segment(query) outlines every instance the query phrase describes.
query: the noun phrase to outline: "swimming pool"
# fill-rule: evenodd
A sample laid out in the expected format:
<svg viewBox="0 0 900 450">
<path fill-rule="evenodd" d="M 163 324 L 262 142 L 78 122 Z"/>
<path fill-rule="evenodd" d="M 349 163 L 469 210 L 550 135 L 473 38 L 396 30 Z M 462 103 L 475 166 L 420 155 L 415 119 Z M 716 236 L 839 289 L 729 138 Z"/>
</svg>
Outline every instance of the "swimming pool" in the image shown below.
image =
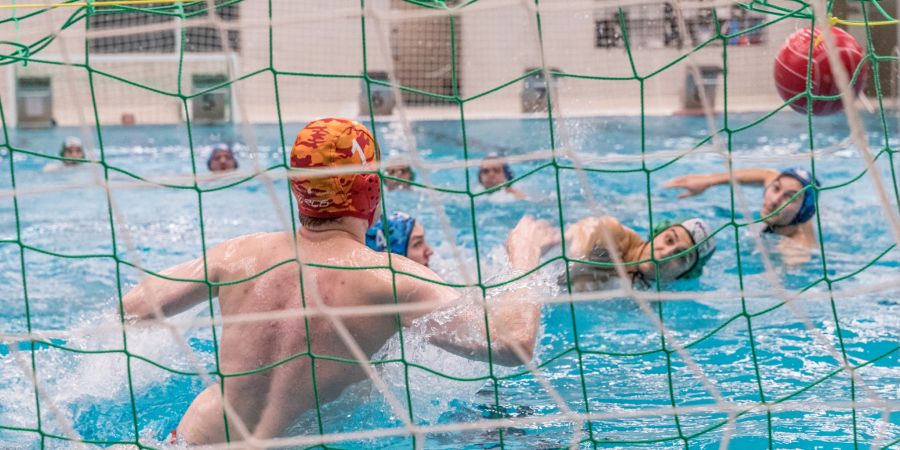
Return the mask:
<svg viewBox="0 0 900 450">
<path fill-rule="evenodd" d="M 729 189 L 723 186 L 684 201 L 660 185 L 675 175 L 724 170 L 725 158 L 703 146 L 679 159 L 676 155 L 697 145 L 707 133 L 704 118 L 647 117 L 643 124 L 638 117 L 573 118 L 552 123 L 540 119 L 466 121 L 464 141 L 459 121 L 421 121 L 411 125 L 420 157 L 440 170 L 419 171 L 419 181 L 448 191 L 388 192 L 387 209 L 412 211 L 425 226 L 436 251 L 432 265 L 446 280 L 460 284 L 473 280 L 493 284 L 504 280 L 504 237 L 523 213 L 569 224 L 592 214 L 611 214 L 644 235 L 652 221 L 697 214 L 719 228 L 717 251 L 700 280 L 674 283 L 669 290 L 698 292 L 697 298 L 653 303 L 653 311 L 723 399 L 735 405 L 774 404 L 770 412 L 758 408 L 737 418 L 734 431 L 723 425 L 729 414 L 708 408 L 716 402 L 699 375 L 658 331 L 642 310 L 626 299 L 545 305 L 535 363 L 570 411 L 597 414 L 586 426 L 551 417 L 562 410 L 535 377 L 520 370 L 490 371 L 487 365 L 465 361 L 424 345 L 413 332 L 405 337 L 410 397 L 396 339 L 377 355 L 379 369 L 418 425 L 449 425 L 491 418 L 524 419 L 498 430 L 437 431 L 417 438 L 428 448 L 552 448 L 569 445 L 577 431 L 582 447 L 713 448 L 728 438 L 733 448 L 842 448 L 900 439 L 900 412 L 889 412 L 886 425 L 873 397 L 896 407 L 900 398 L 900 304 L 897 286 L 872 289 L 900 278 L 900 254 L 871 180 L 857 151 L 846 140 L 848 129 L 843 116 L 814 119 L 815 173 L 826 188 L 820 196 L 822 248 L 805 266 L 787 269 L 780 264 L 774 239 L 751 227 L 733 228 Z M 189 137 L 195 147 L 197 172 L 205 173 L 205 157 L 214 142 L 256 142 L 258 151 L 238 150 L 241 168 L 268 168 L 283 163 L 282 147 L 303 125 L 253 126 L 251 135 L 237 127 L 143 126 L 103 128 L 104 161 L 122 171 L 109 171 L 115 212 L 111 215 L 105 191 L 91 181 L 104 174 L 88 167 L 44 173 L 45 159 L 25 152 L 1 153 L 0 187 L 9 193 L 13 166 L 18 191 L 18 221 L 10 195 L 0 197 L 0 333 L 75 330 L 79 334 L 39 344 L 0 345 L 0 447 L 42 448 L 38 427 L 35 392 L 26 374 L 33 363 L 42 388 L 40 426 L 49 435 L 66 436 L 65 422 L 89 442 L 133 441 L 135 423 L 143 444 L 157 447 L 204 385 L 198 376 L 176 374 L 140 359 L 132 359 L 130 384 L 121 334 L 107 329 L 118 321 L 118 274 L 123 291 L 138 281 L 138 271 L 109 256 L 158 270 L 200 254 L 202 248 L 244 233 L 283 230 L 293 215 L 282 169 L 271 169 L 274 189 L 258 177 L 230 186 L 235 180 L 203 180 L 199 185 L 210 192 L 135 183 L 134 176 L 177 185 L 193 171 Z M 748 129 L 719 135 L 733 149 L 735 167 L 810 167 L 806 117 L 782 112 Z M 378 391 L 363 383 L 322 409 L 322 427 L 327 434 L 401 427 L 401 422 Z M 532 201 L 520 202 L 500 196 L 467 196 L 467 169 L 459 167 L 466 141 L 470 159 L 495 151 L 524 158 L 512 167 Z M 170 369 L 193 373 L 193 364 L 166 330 L 128 334 L 129 351 Z M 16 149 L 55 155 L 63 138 L 80 130 L 59 128 L 48 131 L 9 130 L 9 141 Z M 211 330 L 200 328 L 185 332 L 196 359 L 211 371 L 215 363 Z M 884 131 L 879 116 L 864 118 L 872 151 L 897 146 L 895 122 Z M 408 448 L 415 440 L 399 431 L 395 436 L 336 442 L 340 448 Z M 893 175 L 900 161 L 883 151 L 875 162 L 893 209 L 898 207 Z M 384 152 L 396 151 L 411 143 L 397 124 L 381 123 L 375 128 Z M 736 130 L 762 117 L 754 114 L 716 116 L 716 126 Z M 785 306 L 773 292 L 773 282 L 792 292 L 826 293 Z M 541 274 L 546 296 L 559 294 L 552 281 L 562 265 L 554 262 Z M 761 188 L 742 190 L 751 214 L 758 214 Z M 294 429 L 299 434 L 317 433 L 315 417 L 308 413 Z M 845 355 L 860 377 L 853 383 L 832 352 Z M 555 167 L 544 152 L 552 143 L 563 150 Z M 738 206 L 733 220 L 741 224 L 754 219 Z M 45 446 L 66 448 L 74 444 L 48 437 Z M 807 407 L 778 409 L 780 401 L 801 402 Z M 776 270 L 768 273 L 763 250 L 770 254 Z M 577 164 L 592 171 L 578 173 L 566 167 Z M 650 154 L 645 167 L 634 155 Z M 475 169 L 468 169 L 473 193 Z"/>
</svg>

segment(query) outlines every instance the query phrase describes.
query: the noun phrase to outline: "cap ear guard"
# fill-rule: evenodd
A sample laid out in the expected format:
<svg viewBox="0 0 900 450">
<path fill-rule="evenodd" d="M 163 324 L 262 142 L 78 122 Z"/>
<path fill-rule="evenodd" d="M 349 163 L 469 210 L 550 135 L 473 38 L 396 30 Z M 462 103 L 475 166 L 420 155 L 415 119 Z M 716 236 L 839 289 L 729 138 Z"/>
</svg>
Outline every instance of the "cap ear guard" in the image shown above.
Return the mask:
<svg viewBox="0 0 900 450">
<path fill-rule="evenodd" d="M 693 266 L 683 273 L 676 279 L 695 279 L 700 276 L 706 263 L 710 260 L 716 249 L 716 241 L 705 221 L 698 218 L 691 218 L 680 223 L 680 225 L 686 229 L 692 240 L 696 253 L 696 258 Z"/>
<path fill-rule="evenodd" d="M 371 227 L 380 201 L 380 175 L 369 173 L 356 174 L 358 175 L 354 179 L 350 196 L 350 202 L 357 210 L 362 212 L 369 211 L 365 218 Z"/>
<path fill-rule="evenodd" d="M 514 178 L 514 174 L 509 165 L 510 164 L 504 163 L 503 166 L 503 170 L 507 180 L 508 181 L 512 180 Z"/>
</svg>

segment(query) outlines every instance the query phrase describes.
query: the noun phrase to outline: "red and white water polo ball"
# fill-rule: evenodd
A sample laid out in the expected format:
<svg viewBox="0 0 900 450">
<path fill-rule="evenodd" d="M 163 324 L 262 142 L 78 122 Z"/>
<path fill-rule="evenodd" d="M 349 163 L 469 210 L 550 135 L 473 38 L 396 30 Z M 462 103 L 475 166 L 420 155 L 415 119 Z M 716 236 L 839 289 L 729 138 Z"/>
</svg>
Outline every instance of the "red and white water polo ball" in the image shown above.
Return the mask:
<svg viewBox="0 0 900 450">
<path fill-rule="evenodd" d="M 785 101 L 804 91 L 806 87 L 807 69 L 809 64 L 810 87 L 812 94 L 818 96 L 831 96 L 840 94 L 840 90 L 828 60 L 824 38 L 819 29 L 804 28 L 795 32 L 789 36 L 775 59 L 774 72 L 775 84 L 779 94 Z M 852 77 L 857 67 L 863 59 L 863 52 L 856 39 L 842 29 L 831 28 L 836 40 L 836 49 L 841 62 L 849 77 Z M 814 100 L 811 108 L 814 115 L 825 115 L 835 113 L 842 110 L 842 103 L 840 98 L 834 100 Z M 863 66 L 853 86 L 854 93 L 858 94 L 865 83 L 867 76 L 867 66 Z M 807 97 L 803 96 L 790 104 L 793 109 L 805 114 L 807 110 Z M 810 61 L 810 39 L 813 39 L 813 47 Z"/>
</svg>

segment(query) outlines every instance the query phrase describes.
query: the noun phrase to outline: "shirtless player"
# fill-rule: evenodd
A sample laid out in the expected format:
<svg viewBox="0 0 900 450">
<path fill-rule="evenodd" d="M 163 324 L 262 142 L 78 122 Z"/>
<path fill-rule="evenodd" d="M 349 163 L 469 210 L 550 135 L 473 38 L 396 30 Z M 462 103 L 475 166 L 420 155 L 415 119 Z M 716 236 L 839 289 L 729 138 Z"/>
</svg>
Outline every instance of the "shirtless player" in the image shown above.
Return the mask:
<svg viewBox="0 0 900 450">
<path fill-rule="evenodd" d="M 302 228 L 297 232 L 262 233 L 234 238 L 206 252 L 206 273 L 211 283 L 223 283 L 250 277 L 299 255 L 302 271 L 296 262 L 285 264 L 255 278 L 235 284 L 209 287 L 204 282 L 204 265 L 202 257 L 162 272 L 167 277 L 200 280 L 196 282 L 176 282 L 149 276 L 124 297 L 125 313 L 134 321 L 178 314 L 213 296 L 218 296 L 222 315 L 226 318 L 219 345 L 219 367 L 224 374 L 252 371 L 310 350 L 313 355 L 356 359 L 337 331 L 341 323 L 368 358 L 399 330 L 395 313 L 347 315 L 335 319 L 319 314 L 309 314 L 307 326 L 302 315 L 304 301 L 308 311 L 335 310 L 359 306 L 392 305 L 396 301 L 391 271 L 387 269 L 344 270 L 310 267 L 309 263 L 345 267 L 388 266 L 388 255 L 365 247 L 365 232 L 377 218 L 380 200 L 378 174 L 354 173 L 308 178 L 308 171 L 292 179 L 291 186 L 298 203 Z M 278 437 L 306 411 L 316 407 L 314 393 L 322 403 L 336 399 L 344 389 L 366 377 L 360 365 L 303 355 L 257 373 L 223 378 L 224 388 L 212 384 L 195 399 L 176 428 L 178 439 L 188 444 L 211 444 L 227 440 L 221 394 L 256 439 Z M 515 366 L 532 357 L 540 316 L 540 305 L 524 286 L 487 302 L 491 344 L 487 344 L 481 301 L 473 301 L 446 322 L 428 321 L 431 342 L 464 357 Z M 323 119 L 308 124 L 296 137 L 291 156 L 291 167 L 309 169 L 378 164 L 374 138 L 363 125 L 344 119 Z M 453 301 L 461 296 L 456 290 L 424 280 L 440 280 L 430 269 L 394 254 L 397 303 L 460 304 Z M 525 271 L 536 266 L 542 252 L 560 240 L 548 224 L 524 217 L 510 234 L 506 244 L 512 268 Z M 278 319 L 227 323 L 228 317 L 278 311 L 299 313 Z M 234 416 L 229 413 L 228 430 L 231 442 L 249 439 L 236 431 Z M 428 311 L 399 314 L 404 327 Z"/>
</svg>

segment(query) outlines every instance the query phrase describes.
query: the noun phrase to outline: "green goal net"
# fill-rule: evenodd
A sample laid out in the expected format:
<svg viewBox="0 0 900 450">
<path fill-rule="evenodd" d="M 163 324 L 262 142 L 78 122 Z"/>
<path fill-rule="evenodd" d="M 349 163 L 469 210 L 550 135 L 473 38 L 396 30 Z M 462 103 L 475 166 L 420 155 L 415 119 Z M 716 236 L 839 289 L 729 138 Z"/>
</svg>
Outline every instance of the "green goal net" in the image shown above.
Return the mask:
<svg viewBox="0 0 900 450">
<path fill-rule="evenodd" d="M 0 7 L 0 320 L 0 439 L 12 448 L 165 447 L 169 431 L 203 387 L 265 373 L 299 360 L 311 365 L 314 407 L 280 438 L 255 440 L 257 448 L 667 448 L 896 447 L 900 441 L 900 327 L 897 303 L 900 191 L 897 181 L 897 3 L 886 1 L 506 1 L 368 0 L 46 1 L 6 0 Z M 121 299 L 135 283 L 181 261 L 202 256 L 217 243 L 243 233 L 299 229 L 288 181 L 292 139 L 308 120 L 332 116 L 354 117 L 372 128 L 382 153 L 382 183 L 398 182 L 410 189 L 383 190 L 383 211 L 420 212 L 438 245 L 433 264 L 449 285 L 488 303 L 504 291 L 533 282 L 541 292 L 543 326 L 534 360 L 514 369 L 435 356 L 416 329 L 400 329 L 381 352 L 359 358 L 317 353 L 309 341 L 289 356 L 238 374 L 218 367 L 223 317 L 212 289 L 247 282 L 298 260 L 288 259 L 246 279 L 215 283 L 206 276 L 175 281 L 208 285 L 209 295 L 201 312 L 151 322 L 151 331 L 126 326 Z M 537 215 L 560 230 L 589 215 L 613 215 L 645 235 L 664 219 L 695 213 L 711 222 L 719 251 L 701 281 L 574 293 L 568 262 L 611 268 L 613 263 L 572 259 L 563 246 L 526 275 L 503 271 L 502 241 L 523 214 Z M 811 260 L 788 270 L 785 253 L 761 233 L 754 188 L 736 184 L 735 170 L 756 166 L 808 168 L 821 182 L 793 194 L 794 200 L 816 190 L 820 214 L 812 218 L 817 234 Z M 835 75 L 837 86 L 868 85 L 856 100 L 848 87 L 835 95 L 814 95 L 818 77 L 786 101 L 778 96 L 771 73 L 777 51 L 794 30 L 827 23 L 848 29 L 862 47 L 862 63 Z M 352 387 L 336 402 L 320 401 L 314 367 L 325 362 L 364 368 L 369 385 Z M 730 180 L 714 197 L 680 203 L 661 186 L 673 176 L 716 170 Z M 398 316 L 403 308 L 398 304 L 326 313 L 313 307 L 241 319 L 255 323 L 300 316 L 305 321 L 348 320 L 358 313 Z M 239 141 L 240 168 L 225 178 L 211 175 L 205 160 L 214 144 Z M 514 168 L 514 178 L 492 190 L 479 188 L 478 165 L 494 155 Z M 794 102 L 844 102 L 844 113 L 826 117 L 790 112 Z M 803 77 L 845 56 L 830 44 Z M 228 441 L 247 440 L 240 417 L 227 418 Z M 411 181 L 387 174 L 398 160 L 417 172 Z M 83 141 L 83 155 L 58 151 L 70 134 Z M 509 185 L 527 192 L 526 202 L 503 197 Z M 265 230 L 242 228 L 265 215 L 270 223 Z M 825 221 L 836 218 L 848 232 Z M 347 334 L 347 348 L 360 345 Z"/>
</svg>

